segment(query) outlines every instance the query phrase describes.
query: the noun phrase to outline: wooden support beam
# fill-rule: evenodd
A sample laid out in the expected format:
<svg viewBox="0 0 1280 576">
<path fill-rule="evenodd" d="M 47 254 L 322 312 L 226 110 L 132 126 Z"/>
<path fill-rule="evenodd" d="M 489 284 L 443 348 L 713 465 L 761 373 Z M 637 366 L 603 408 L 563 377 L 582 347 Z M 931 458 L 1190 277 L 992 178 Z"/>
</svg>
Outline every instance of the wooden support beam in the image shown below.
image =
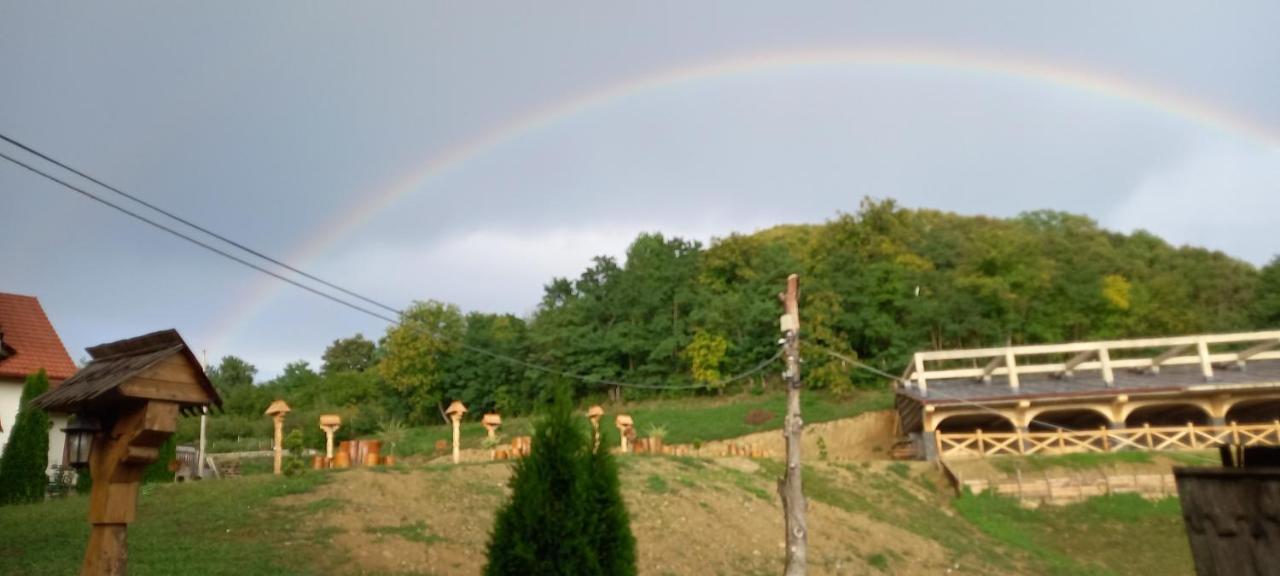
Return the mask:
<svg viewBox="0 0 1280 576">
<path fill-rule="evenodd" d="M 927 380 L 925 374 L 924 363 L 923 356 L 919 353 L 914 354 L 914 376 L 916 383 L 916 387 L 922 396 L 927 396 Z"/>
<path fill-rule="evenodd" d="M 1004 362 L 1008 372 L 1008 379 L 1009 387 L 1016 392 L 1020 387 L 1015 356 L 1012 349 L 1005 349 Z"/>
<path fill-rule="evenodd" d="M 1098 356 L 1103 380 L 1109 387 L 1114 385 L 1114 375 L 1111 364 L 1108 349 L 1104 347 L 1098 350 Z"/>
<path fill-rule="evenodd" d="M 1056 375 L 1062 377 L 1070 378 L 1074 376 L 1074 369 L 1082 363 L 1091 358 L 1097 353 L 1097 350 L 1086 350 L 1076 354 L 1065 362 L 1063 370 Z"/>
<path fill-rule="evenodd" d="M 1211 360 L 1208 348 L 1208 342 L 1204 339 L 1197 341 L 1197 349 L 1203 376 L 1205 380 L 1212 380 L 1214 376 Z"/>
<path fill-rule="evenodd" d="M 984 366 L 982 375 L 980 376 L 980 380 L 984 383 L 991 383 L 991 376 L 995 369 L 1005 364 L 1006 358 L 1005 356 L 995 356 Z"/>
<path fill-rule="evenodd" d="M 1190 348 L 1193 344 L 1185 343 L 1170 347 L 1160 354 L 1152 359 L 1147 371 L 1152 374 L 1158 374 L 1160 370 L 1160 366 L 1170 359 L 1180 354 Z"/>
<path fill-rule="evenodd" d="M 1280 339 L 1257 344 L 1238 353 L 1236 357 L 1236 362 L 1239 367 L 1244 368 L 1247 360 L 1252 357 L 1260 353 L 1271 349 L 1280 346 Z"/>
</svg>

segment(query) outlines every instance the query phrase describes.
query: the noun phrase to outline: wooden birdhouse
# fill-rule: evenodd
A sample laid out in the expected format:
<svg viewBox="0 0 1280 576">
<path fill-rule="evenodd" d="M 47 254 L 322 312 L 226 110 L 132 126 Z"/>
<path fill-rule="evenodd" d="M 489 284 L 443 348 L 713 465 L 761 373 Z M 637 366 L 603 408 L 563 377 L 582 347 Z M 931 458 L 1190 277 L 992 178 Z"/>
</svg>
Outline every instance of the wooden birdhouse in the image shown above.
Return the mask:
<svg viewBox="0 0 1280 576">
<path fill-rule="evenodd" d="M 618 414 L 615 419 L 615 426 L 619 429 L 621 438 L 620 443 L 621 451 L 625 453 L 629 452 L 629 443 L 628 441 L 633 429 L 633 421 L 631 416 L 623 414 Z"/>
<path fill-rule="evenodd" d="M 283 447 L 283 432 L 284 418 L 291 410 L 285 401 L 279 399 L 272 402 L 268 407 L 264 414 L 272 417 L 274 428 L 274 449 L 273 470 L 275 475 L 282 475 Z"/>
<path fill-rule="evenodd" d="M 486 413 L 482 418 L 482 425 L 486 428 L 489 438 L 495 438 L 497 428 L 502 424 L 502 419 L 500 415 L 496 413 Z"/>
<path fill-rule="evenodd" d="M 86 462 L 93 481 L 89 517 L 92 528 L 81 574 L 125 574 L 127 567 L 126 526 L 135 520 L 137 493 L 144 469 L 159 458 L 159 449 L 175 431 L 179 414 L 193 414 L 210 405 L 221 406 L 221 399 L 191 350 L 175 330 L 166 330 L 138 337 L 87 348 L 92 360 L 80 371 L 57 387 L 36 398 L 33 404 L 47 411 L 71 413 L 77 425 L 68 427 L 75 436 L 90 439 Z"/>
<path fill-rule="evenodd" d="M 319 425 L 326 435 L 326 463 L 331 462 L 333 455 L 333 449 L 334 435 L 341 425 L 341 416 L 334 414 L 328 414 L 319 416 Z"/>
</svg>

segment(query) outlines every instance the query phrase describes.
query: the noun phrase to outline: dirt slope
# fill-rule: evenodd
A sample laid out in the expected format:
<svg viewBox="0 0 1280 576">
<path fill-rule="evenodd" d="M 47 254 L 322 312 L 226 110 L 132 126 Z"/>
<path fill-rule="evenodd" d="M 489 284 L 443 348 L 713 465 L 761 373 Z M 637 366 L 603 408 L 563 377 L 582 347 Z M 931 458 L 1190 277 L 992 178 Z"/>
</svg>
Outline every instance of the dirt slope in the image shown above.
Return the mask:
<svg viewBox="0 0 1280 576">
<path fill-rule="evenodd" d="M 487 538 L 495 510 L 506 497 L 510 466 L 504 462 L 382 471 L 356 470 L 335 474 L 334 481 L 315 492 L 293 498 L 287 504 L 316 510 L 317 528 L 350 557 L 349 565 L 332 567 L 338 573 L 478 574 L 483 565 Z M 776 574 L 783 558 L 782 515 L 772 484 L 777 470 L 763 469 L 761 460 L 631 457 L 622 459 L 623 486 L 638 542 L 640 574 Z M 912 470 L 900 464 L 893 472 L 877 466 L 845 466 L 818 464 L 810 472 L 811 574 L 939 574 L 971 562 L 966 553 L 931 538 L 919 521 L 936 516 L 940 499 L 926 477 L 933 471 L 925 465 Z"/>
</svg>

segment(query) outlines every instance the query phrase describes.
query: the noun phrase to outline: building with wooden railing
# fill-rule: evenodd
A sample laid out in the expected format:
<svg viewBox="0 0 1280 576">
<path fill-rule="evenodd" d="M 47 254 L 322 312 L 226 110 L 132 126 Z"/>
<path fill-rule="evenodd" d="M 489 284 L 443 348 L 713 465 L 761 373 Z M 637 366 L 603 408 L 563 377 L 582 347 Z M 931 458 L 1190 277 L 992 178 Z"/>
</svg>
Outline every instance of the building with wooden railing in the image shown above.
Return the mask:
<svg viewBox="0 0 1280 576">
<path fill-rule="evenodd" d="M 1223 443 L 1280 444 L 1280 331 L 1258 332 L 917 352 L 896 387 L 896 406 L 903 432 L 913 439 L 918 456 L 928 458 L 1085 451 L 1199 449 Z"/>
</svg>

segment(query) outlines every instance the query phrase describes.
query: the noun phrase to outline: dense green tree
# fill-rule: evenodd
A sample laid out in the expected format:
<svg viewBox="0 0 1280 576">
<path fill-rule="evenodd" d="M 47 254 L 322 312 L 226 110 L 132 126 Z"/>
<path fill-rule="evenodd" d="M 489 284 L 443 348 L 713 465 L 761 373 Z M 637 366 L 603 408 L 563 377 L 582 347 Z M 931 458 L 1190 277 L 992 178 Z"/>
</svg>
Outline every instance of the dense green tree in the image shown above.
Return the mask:
<svg viewBox="0 0 1280 576">
<path fill-rule="evenodd" d="M 465 329 L 465 321 L 457 306 L 433 301 L 416 302 L 402 313 L 401 323 L 389 329 L 382 343 L 385 353 L 378 366 L 380 374 L 409 406 L 409 416 L 413 422 L 426 423 L 435 413 L 443 410 L 447 381 L 445 369 L 447 357 L 457 352 Z"/>
<path fill-rule="evenodd" d="M 374 366 L 376 358 L 376 347 L 375 343 L 365 338 L 358 332 L 355 336 L 336 340 L 326 349 L 322 357 L 322 373 L 327 375 L 339 372 L 362 372 Z"/>
<path fill-rule="evenodd" d="M 218 365 L 209 367 L 207 371 L 208 376 L 220 393 L 246 388 L 253 385 L 257 371 L 256 367 L 240 358 L 228 355 L 222 358 Z"/>
<path fill-rule="evenodd" d="M 519 364 L 527 355 L 528 335 L 525 321 L 510 314 L 498 315 L 474 312 L 466 316 L 463 343 L 467 346 L 448 357 L 443 368 L 448 375 L 445 385 L 447 398 L 461 400 L 472 410 L 486 411 L 496 409 L 509 413 L 528 409 L 535 395 L 528 385 L 525 366 Z M 506 357 L 500 359 L 496 354 Z M 481 353 L 477 349 L 489 352 Z"/>
<path fill-rule="evenodd" d="M 1195 333 L 1280 326 L 1280 258 L 1261 269 L 1221 253 L 1192 247 L 1175 247 L 1149 232 L 1115 233 L 1081 215 L 1038 210 L 1009 218 L 966 216 L 935 210 L 905 208 L 892 201 L 864 200 L 856 210 L 816 225 L 787 225 L 712 240 L 708 245 L 655 233 L 640 234 L 622 256 L 598 256 L 576 277 L 550 279 L 534 312 L 527 317 L 473 312 L 464 316 L 457 308 L 434 302 L 418 303 L 406 314 L 406 325 L 389 330 L 380 347 L 358 335 L 333 342 L 318 375 L 303 362 L 291 363 L 277 379 L 255 387 L 253 366 L 230 356 L 210 371 L 229 412 L 210 428 L 225 437 L 270 435 L 270 426 L 260 412 L 274 398 L 285 398 L 303 419 L 326 410 L 345 415 L 344 433 L 372 433 L 380 420 L 395 417 L 414 425 L 434 421 L 443 402 L 460 399 L 477 415 L 493 408 L 514 416 L 546 403 L 556 390 L 567 388 L 575 399 L 607 393 L 621 397 L 608 381 L 648 384 L 712 384 L 747 370 L 777 353 L 779 305 L 776 297 L 789 273 L 800 273 L 806 385 L 840 392 L 861 386 L 884 386 L 884 380 L 825 353 L 825 349 L 897 373 L 916 350 Z M 755 387 L 778 375 L 769 369 L 735 385 Z M 183 438 L 194 438 L 194 423 L 182 423 Z M 630 395 L 675 394 L 628 389 Z"/>
<path fill-rule="evenodd" d="M 50 418 L 43 410 L 31 404 L 33 399 L 48 390 L 49 385 L 46 373 L 43 369 L 27 378 L 21 395 L 19 410 L 0 459 L 0 504 L 36 502 L 42 501 L 48 485 L 48 461 Z"/>
<path fill-rule="evenodd" d="M 1280 256 L 1275 256 L 1267 265 L 1263 267 L 1261 271 L 1254 312 L 1256 324 L 1260 327 L 1271 329 L 1280 328 Z"/>
</svg>

